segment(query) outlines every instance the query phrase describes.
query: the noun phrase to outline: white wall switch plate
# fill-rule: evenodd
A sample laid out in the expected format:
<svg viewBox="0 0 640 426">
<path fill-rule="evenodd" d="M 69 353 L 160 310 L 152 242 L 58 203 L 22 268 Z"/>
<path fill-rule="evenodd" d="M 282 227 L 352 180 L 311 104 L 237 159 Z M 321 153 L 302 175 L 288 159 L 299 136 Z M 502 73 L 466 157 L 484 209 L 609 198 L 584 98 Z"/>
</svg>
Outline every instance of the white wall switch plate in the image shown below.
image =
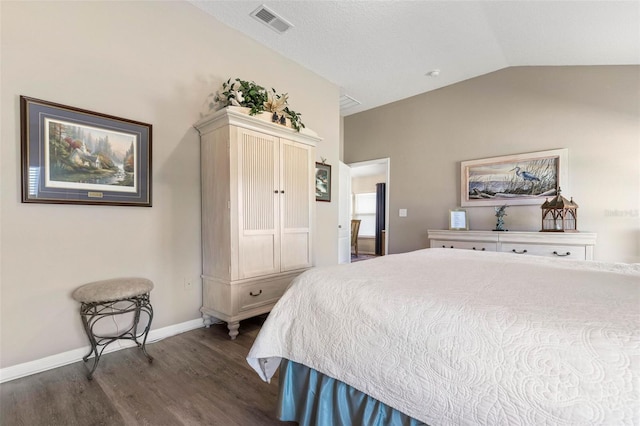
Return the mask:
<svg viewBox="0 0 640 426">
<path fill-rule="evenodd" d="M 399 209 L 399 217 L 407 217 L 407 209 Z"/>
</svg>

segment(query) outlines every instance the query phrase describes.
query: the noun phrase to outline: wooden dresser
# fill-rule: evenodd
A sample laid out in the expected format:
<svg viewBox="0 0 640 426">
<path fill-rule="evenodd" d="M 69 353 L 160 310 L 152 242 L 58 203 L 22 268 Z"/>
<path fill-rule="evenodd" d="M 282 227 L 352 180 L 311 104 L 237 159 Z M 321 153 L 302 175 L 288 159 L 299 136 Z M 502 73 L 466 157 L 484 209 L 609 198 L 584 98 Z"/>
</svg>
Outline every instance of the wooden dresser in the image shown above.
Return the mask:
<svg viewBox="0 0 640 426">
<path fill-rule="evenodd" d="M 497 231 L 465 231 L 427 230 L 431 248 L 451 248 L 487 251 L 509 252 L 520 255 L 531 255 L 563 258 L 568 259 L 593 260 L 593 252 L 596 241 L 597 233 L 565 233 Z"/>
</svg>

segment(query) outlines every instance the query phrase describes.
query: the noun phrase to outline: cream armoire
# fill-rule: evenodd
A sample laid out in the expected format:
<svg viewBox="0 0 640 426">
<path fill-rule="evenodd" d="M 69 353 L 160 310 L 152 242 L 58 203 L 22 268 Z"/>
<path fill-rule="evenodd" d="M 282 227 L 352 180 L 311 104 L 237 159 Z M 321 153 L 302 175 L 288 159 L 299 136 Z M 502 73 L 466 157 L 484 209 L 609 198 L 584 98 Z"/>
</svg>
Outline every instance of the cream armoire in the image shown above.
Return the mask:
<svg viewBox="0 0 640 426">
<path fill-rule="evenodd" d="M 269 312 L 294 278 L 313 265 L 313 236 L 315 209 L 315 146 L 321 139 L 315 136 L 239 112 L 233 108 L 226 108 L 198 120 L 194 127 L 200 132 L 201 144 L 203 287 L 203 305 L 201 309 L 206 327 L 219 320 L 227 322 L 231 339 L 237 338 L 240 320 Z"/>
</svg>

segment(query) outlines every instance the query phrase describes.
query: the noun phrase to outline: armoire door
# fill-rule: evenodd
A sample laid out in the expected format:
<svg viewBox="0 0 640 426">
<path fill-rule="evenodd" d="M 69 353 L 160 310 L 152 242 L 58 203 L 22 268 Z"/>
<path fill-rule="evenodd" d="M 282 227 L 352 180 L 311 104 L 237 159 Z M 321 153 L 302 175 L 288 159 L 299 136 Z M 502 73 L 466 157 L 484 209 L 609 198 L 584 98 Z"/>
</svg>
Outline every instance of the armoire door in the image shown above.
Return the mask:
<svg viewBox="0 0 640 426">
<path fill-rule="evenodd" d="M 281 231 L 281 264 L 283 272 L 304 268 L 312 266 L 312 226 L 313 214 L 312 209 L 315 198 L 315 193 L 313 187 L 313 177 L 315 173 L 315 162 L 314 147 L 287 140 L 281 138 L 280 147 L 280 181 L 281 197 L 280 201 Z"/>
<path fill-rule="evenodd" d="M 239 226 L 238 247 L 238 267 L 239 278 L 248 278 L 280 272 L 280 224 L 279 207 L 281 195 L 279 184 L 279 138 L 238 127 L 237 151 L 238 155 L 238 222 Z"/>
</svg>

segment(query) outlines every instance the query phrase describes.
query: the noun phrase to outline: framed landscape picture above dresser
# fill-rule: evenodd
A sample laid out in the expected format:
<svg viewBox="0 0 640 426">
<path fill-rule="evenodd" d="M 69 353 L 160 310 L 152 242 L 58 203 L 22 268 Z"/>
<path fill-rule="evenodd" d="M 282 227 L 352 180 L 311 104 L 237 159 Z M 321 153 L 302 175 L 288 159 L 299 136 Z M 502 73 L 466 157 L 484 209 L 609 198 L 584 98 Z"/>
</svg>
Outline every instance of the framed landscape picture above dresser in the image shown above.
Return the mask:
<svg viewBox="0 0 640 426">
<path fill-rule="evenodd" d="M 461 161 L 461 207 L 474 206 L 527 205 L 538 205 L 543 203 L 546 198 L 556 196 L 559 188 L 567 191 L 568 173 L 568 149 L 557 149 L 545 151 L 465 161 Z"/>
</svg>

